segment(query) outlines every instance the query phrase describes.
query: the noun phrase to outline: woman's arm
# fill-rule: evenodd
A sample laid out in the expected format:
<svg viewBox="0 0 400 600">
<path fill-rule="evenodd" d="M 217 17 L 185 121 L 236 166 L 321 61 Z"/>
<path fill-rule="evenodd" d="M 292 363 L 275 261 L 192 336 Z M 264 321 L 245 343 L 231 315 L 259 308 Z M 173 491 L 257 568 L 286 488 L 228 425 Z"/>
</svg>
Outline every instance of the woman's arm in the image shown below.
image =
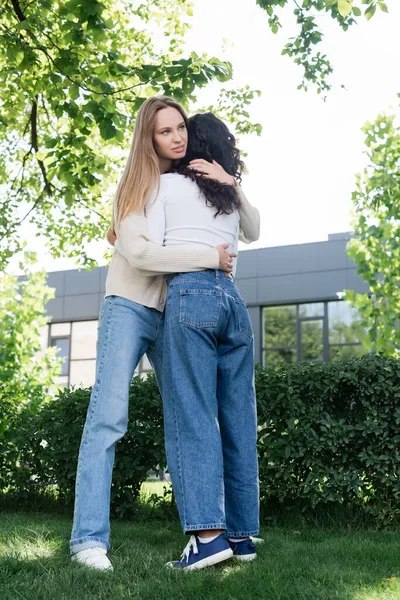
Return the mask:
<svg viewBox="0 0 400 600">
<path fill-rule="evenodd" d="M 240 220 L 240 229 L 239 240 L 248 244 L 259 239 L 260 233 L 260 214 L 257 208 L 251 205 L 239 185 L 236 189 L 240 200 L 240 206 L 239 210 Z"/>
<path fill-rule="evenodd" d="M 116 250 L 123 255 L 133 268 L 140 270 L 143 274 L 152 276 L 180 272 L 188 272 L 209 269 L 221 269 L 228 273 L 232 271 L 232 258 L 237 255 L 227 252 L 228 244 L 219 245 L 215 248 L 199 249 L 180 247 L 166 247 L 162 245 L 164 240 L 166 223 L 165 216 L 165 199 L 169 190 L 166 181 L 161 182 L 158 197 L 154 194 L 146 209 L 146 218 L 144 214 L 131 214 L 122 221 L 118 229 L 118 239 L 108 239 L 111 244 L 115 243 Z"/>
<path fill-rule="evenodd" d="M 220 269 L 220 255 L 217 248 L 198 249 L 190 249 L 182 247 L 166 247 L 156 242 L 151 241 L 149 237 L 147 221 L 143 214 L 131 214 L 122 221 L 117 232 L 117 239 L 115 243 L 115 249 L 122 254 L 133 268 L 140 270 L 143 274 L 153 276 L 181 272 L 188 272 L 209 269 Z M 227 260 L 222 257 L 222 261 Z"/>
</svg>

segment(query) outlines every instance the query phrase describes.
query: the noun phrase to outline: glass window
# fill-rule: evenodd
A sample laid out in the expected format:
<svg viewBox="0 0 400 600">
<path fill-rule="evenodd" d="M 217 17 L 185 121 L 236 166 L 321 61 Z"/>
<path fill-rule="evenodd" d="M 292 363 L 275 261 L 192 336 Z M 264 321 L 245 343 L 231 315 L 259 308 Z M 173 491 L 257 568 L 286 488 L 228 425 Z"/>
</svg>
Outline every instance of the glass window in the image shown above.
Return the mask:
<svg viewBox="0 0 400 600">
<path fill-rule="evenodd" d="M 360 317 L 357 310 L 344 301 L 328 302 L 329 344 L 355 343 L 359 343 L 362 335 L 362 328 L 359 322 Z"/>
<path fill-rule="evenodd" d="M 56 323 L 51 325 L 51 337 L 70 337 L 71 323 L 67 322 L 69 323 Z"/>
<path fill-rule="evenodd" d="M 96 346 L 97 340 L 98 320 L 91 320 L 93 321 L 72 322 L 71 349 L 71 360 L 82 359 L 96 359 Z"/>
<path fill-rule="evenodd" d="M 69 371 L 69 352 L 70 342 L 69 338 L 52 338 L 51 342 L 51 346 L 58 348 L 57 356 L 62 358 L 61 376 L 68 375 Z"/>
<path fill-rule="evenodd" d="M 316 317 L 324 317 L 324 302 L 315 303 L 303 304 L 299 305 L 299 318 Z"/>
<path fill-rule="evenodd" d="M 338 346 L 332 345 L 330 347 L 330 359 L 331 361 L 343 359 L 353 357 L 359 357 L 367 353 L 367 350 L 360 345 L 354 344 L 356 345 L 336 345 Z"/>
<path fill-rule="evenodd" d="M 274 369 L 288 364 L 292 364 L 296 362 L 296 349 L 281 349 L 279 350 L 264 350 L 264 366 L 270 367 Z"/>
<path fill-rule="evenodd" d="M 296 346 L 296 306 L 282 306 L 278 307 L 266 307 L 263 311 L 263 348 L 277 348 L 291 346 Z"/>
<path fill-rule="evenodd" d="M 332 360 L 340 358 L 358 356 L 365 354 L 360 342 L 363 332 L 358 311 L 342 300 L 291 305 L 264 307 L 263 312 L 263 364 L 275 368 L 288 363 L 292 363 L 297 360 L 315 362 L 322 362 L 327 359 Z M 329 336 L 325 335 L 329 330 Z"/>
<path fill-rule="evenodd" d="M 70 385 L 88 387 L 93 385 L 95 381 L 95 374 L 96 360 L 77 360 L 71 361 L 70 372 Z"/>
<path fill-rule="evenodd" d="M 301 337 L 301 361 L 320 362 L 323 360 L 323 319 L 317 319 L 310 321 L 304 321 L 300 322 L 301 327 L 300 331 Z"/>
</svg>

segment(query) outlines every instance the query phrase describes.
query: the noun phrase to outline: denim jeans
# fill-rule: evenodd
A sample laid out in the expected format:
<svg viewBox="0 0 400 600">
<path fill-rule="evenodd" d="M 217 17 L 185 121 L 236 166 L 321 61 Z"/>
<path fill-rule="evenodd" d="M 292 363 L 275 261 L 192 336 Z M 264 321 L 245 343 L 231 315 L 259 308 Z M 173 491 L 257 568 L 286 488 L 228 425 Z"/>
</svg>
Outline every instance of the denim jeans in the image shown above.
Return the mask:
<svg viewBox="0 0 400 600">
<path fill-rule="evenodd" d="M 77 472 L 75 499 L 74 519 L 70 545 L 71 555 L 88 547 L 99 546 L 109 549 L 110 519 L 110 493 L 116 441 L 123 437 L 127 429 L 129 388 L 135 369 L 142 357 L 146 352 L 156 374 L 158 382 L 161 383 L 161 372 L 163 328 L 163 315 L 159 312 L 118 296 L 110 296 L 105 299 L 100 313 L 97 346 L 96 379 L 93 387 L 80 447 Z"/>
<path fill-rule="evenodd" d="M 203 272 L 180 274 L 170 277 L 166 308 L 164 338 L 163 396 L 167 459 L 182 526 L 185 532 L 209 529 L 224 529 L 229 537 L 257 535 L 259 526 L 259 503 L 256 410 L 254 373 L 253 333 L 249 314 L 233 280 L 220 271 L 207 270 Z"/>
</svg>

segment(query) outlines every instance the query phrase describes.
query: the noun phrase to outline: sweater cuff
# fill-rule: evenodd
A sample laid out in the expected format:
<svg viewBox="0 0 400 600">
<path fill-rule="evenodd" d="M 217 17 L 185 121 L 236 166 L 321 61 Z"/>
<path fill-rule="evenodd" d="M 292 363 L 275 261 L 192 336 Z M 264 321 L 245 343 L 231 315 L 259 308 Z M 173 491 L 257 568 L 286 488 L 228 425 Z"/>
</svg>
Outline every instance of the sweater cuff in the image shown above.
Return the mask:
<svg viewBox="0 0 400 600">
<path fill-rule="evenodd" d="M 220 263 L 218 250 L 216 248 L 212 248 L 209 252 L 210 252 L 210 258 L 211 266 L 207 268 L 218 270 L 220 268 L 219 265 Z"/>
</svg>

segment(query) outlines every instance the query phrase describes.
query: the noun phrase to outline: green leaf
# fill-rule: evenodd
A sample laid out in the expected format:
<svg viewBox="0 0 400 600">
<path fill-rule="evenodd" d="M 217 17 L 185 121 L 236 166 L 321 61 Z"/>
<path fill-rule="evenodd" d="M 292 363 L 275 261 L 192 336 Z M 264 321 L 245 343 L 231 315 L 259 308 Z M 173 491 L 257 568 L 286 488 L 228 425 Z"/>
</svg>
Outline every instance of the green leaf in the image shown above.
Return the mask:
<svg viewBox="0 0 400 600">
<path fill-rule="evenodd" d="M 19 30 L 17 31 L 25 30 L 29 29 L 29 25 L 30 27 L 28 20 L 25 20 L 20 22 L 15 25 L 15 29 Z"/>
<path fill-rule="evenodd" d="M 376 5 L 372 4 L 366 9 L 365 13 L 365 17 L 369 20 L 373 17 L 376 11 Z"/>
<path fill-rule="evenodd" d="M 352 7 L 351 3 L 347 0 L 338 0 L 338 10 L 342 17 L 346 17 L 350 14 L 352 10 Z"/>
<path fill-rule="evenodd" d="M 105 119 L 100 122 L 100 123 L 99 127 L 101 135 L 101 137 L 105 140 L 109 140 L 115 137 L 117 131 L 113 123 L 110 119 Z"/>
<path fill-rule="evenodd" d="M 79 96 L 80 89 L 78 84 L 72 84 L 69 89 L 70 95 L 73 100 L 76 100 Z"/>
<path fill-rule="evenodd" d="M 352 11 L 354 15 L 358 17 L 361 16 L 362 12 L 359 7 L 353 7 Z"/>
</svg>

